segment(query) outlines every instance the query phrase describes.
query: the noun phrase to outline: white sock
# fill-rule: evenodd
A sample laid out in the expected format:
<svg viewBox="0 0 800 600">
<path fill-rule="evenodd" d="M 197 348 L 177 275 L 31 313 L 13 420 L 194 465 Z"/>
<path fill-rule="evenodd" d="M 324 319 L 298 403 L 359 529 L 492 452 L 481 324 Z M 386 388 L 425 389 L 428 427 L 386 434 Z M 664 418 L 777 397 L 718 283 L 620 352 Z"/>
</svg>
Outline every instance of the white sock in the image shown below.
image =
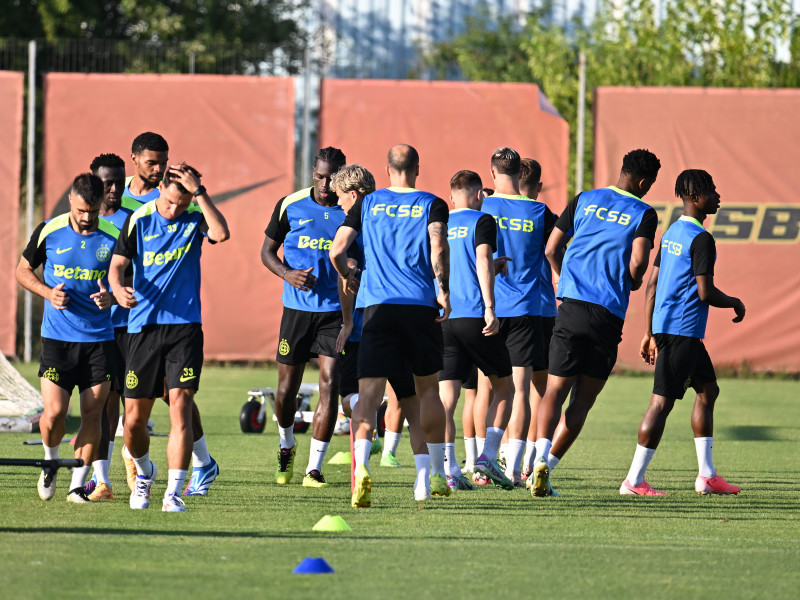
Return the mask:
<svg viewBox="0 0 800 600">
<path fill-rule="evenodd" d="M 294 427 L 293 424 L 289 428 L 284 428 L 278 425 L 280 440 L 280 449 L 289 449 L 295 446 L 295 441 L 293 431 Z"/>
<path fill-rule="evenodd" d="M 510 479 L 515 480 L 519 478 L 520 474 L 520 465 L 525 446 L 525 440 L 519 439 L 511 439 L 507 445 L 506 456 L 506 474 Z"/>
<path fill-rule="evenodd" d="M 541 458 L 549 456 L 552 444 L 551 440 L 544 438 L 538 438 L 535 444 L 536 448 L 536 456 Z"/>
<path fill-rule="evenodd" d="M 716 472 L 713 463 L 712 455 L 713 437 L 697 437 L 693 439 L 695 443 L 699 470 L 699 475 L 708 478 L 714 477 Z"/>
<path fill-rule="evenodd" d="M 135 457 L 131 457 L 136 464 L 137 474 L 144 477 L 149 479 L 152 474 L 150 457 L 149 456 L 149 452 L 147 452 L 141 457 L 137 458 Z"/>
<path fill-rule="evenodd" d="M 329 443 L 330 442 L 325 442 L 312 438 L 310 446 L 308 466 L 307 465 L 306 474 L 313 470 L 321 471 L 322 465 Z"/>
<path fill-rule="evenodd" d="M 165 498 L 171 495 L 180 496 L 182 488 L 188 473 L 188 470 L 174 469 L 169 469 L 168 474 L 168 482 L 165 494 Z"/>
<path fill-rule="evenodd" d="M 125 458 L 133 459 L 133 457 L 130 452 L 126 445 L 124 446 L 123 447 L 123 454 Z"/>
<path fill-rule="evenodd" d="M 445 443 L 428 443 L 427 446 L 429 451 L 431 475 L 437 475 L 445 476 L 444 464 L 445 458 Z"/>
<path fill-rule="evenodd" d="M 465 467 L 469 470 L 473 470 L 474 464 L 477 457 L 477 445 L 476 441 L 474 437 L 470 438 L 464 438 L 465 447 L 466 463 Z"/>
<path fill-rule="evenodd" d="M 552 454 L 548 454 L 547 463 L 550 471 L 552 472 L 560 462 L 561 459 L 557 458 L 556 456 Z"/>
<path fill-rule="evenodd" d="M 92 467 L 96 478 L 98 483 L 105 483 L 106 485 L 110 485 L 109 478 L 109 460 L 97 460 L 92 463 Z"/>
<path fill-rule="evenodd" d="M 498 456 L 498 452 L 504 433 L 504 429 L 492 427 L 487 427 L 486 437 L 483 446 L 482 454 L 491 461 L 495 461 Z"/>
<path fill-rule="evenodd" d="M 350 401 L 351 413 L 352 415 L 352 411 L 357 403 L 359 399 L 359 395 L 360 394 L 356 393 L 351 395 Z"/>
<path fill-rule="evenodd" d="M 509 444 L 508 442 L 504 443 L 501 443 L 500 447 L 499 448 L 498 457 L 501 458 L 506 459 L 508 450 Z M 487 439 L 489 436 L 488 431 L 488 427 L 487 430 Z"/>
<path fill-rule="evenodd" d="M 387 429 L 384 434 L 384 441 L 383 455 L 386 456 L 387 454 L 396 455 L 397 450 L 402 434 L 390 431 Z"/>
<path fill-rule="evenodd" d="M 112 439 L 109 443 L 107 459 L 110 463 L 112 459 L 114 446 L 114 442 Z"/>
<path fill-rule="evenodd" d="M 652 449 L 637 444 L 633 460 L 626 478 L 627 481 L 634 486 L 641 484 L 644 480 L 645 473 L 656 450 Z"/>
<path fill-rule="evenodd" d="M 523 459 L 523 466 L 525 470 L 532 470 L 534 460 L 536 455 L 535 442 L 526 439 L 525 446 L 525 451 Z"/>
<path fill-rule="evenodd" d="M 206 443 L 204 434 L 202 437 L 193 443 L 192 462 L 193 468 L 197 468 L 204 467 L 210 464 L 212 459 L 211 458 Z"/>
<path fill-rule="evenodd" d="M 484 453 L 485 438 L 484 437 L 480 437 L 476 435 L 476 445 L 477 455 L 479 456 Z"/>
<path fill-rule="evenodd" d="M 429 478 L 430 474 L 431 458 L 429 454 L 415 454 L 414 458 L 417 474 L 414 485 L 415 489 L 422 487 L 427 490 L 430 488 Z"/>
<path fill-rule="evenodd" d="M 445 467 L 447 474 L 452 477 L 457 478 L 461 476 L 462 472 L 457 460 L 455 453 L 455 443 L 445 443 Z"/>
<path fill-rule="evenodd" d="M 363 464 L 368 470 L 369 465 L 369 457 L 372 445 L 371 439 L 359 439 L 354 442 L 355 463 L 357 468 Z"/>
<path fill-rule="evenodd" d="M 70 486 L 70 491 L 76 488 L 82 488 L 88 476 L 91 467 L 87 465 L 87 466 L 73 468 L 72 474 L 72 478 Z"/>
<path fill-rule="evenodd" d="M 59 457 L 59 446 L 57 445 L 53 447 L 49 447 L 43 444 L 45 456 L 45 460 L 57 460 Z"/>
</svg>

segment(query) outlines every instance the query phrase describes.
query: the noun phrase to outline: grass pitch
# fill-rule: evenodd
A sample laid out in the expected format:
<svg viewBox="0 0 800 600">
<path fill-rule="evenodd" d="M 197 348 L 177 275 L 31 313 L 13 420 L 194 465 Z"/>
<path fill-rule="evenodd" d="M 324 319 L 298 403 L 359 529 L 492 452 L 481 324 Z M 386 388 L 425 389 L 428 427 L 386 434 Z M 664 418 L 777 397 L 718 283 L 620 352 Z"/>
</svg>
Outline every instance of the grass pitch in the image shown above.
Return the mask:
<svg viewBox="0 0 800 600">
<path fill-rule="evenodd" d="M 638 425 L 649 400 L 651 378 L 614 376 L 600 397 L 580 439 L 551 478 L 563 498 L 534 499 L 524 490 L 481 489 L 423 503 L 411 500 L 414 469 L 406 434 L 398 454 L 402 469 L 373 468 L 373 509 L 355 511 L 349 507 L 349 467 L 326 465 L 324 472 L 331 486 L 323 491 L 300 487 L 311 434 L 300 435 L 294 481 L 288 487 L 274 485 L 278 436 L 272 421 L 263 435 L 241 434 L 237 417 L 250 387 L 275 386 L 276 370 L 206 367 L 198 399 L 211 452 L 222 468 L 208 498 L 187 498 L 188 514 L 160 513 L 166 478 L 165 438 L 153 438 L 151 454 L 161 469 L 149 511 L 130 511 L 118 438 L 111 470 L 116 500 L 82 506 L 65 503 L 69 473 L 60 470 L 56 497 L 46 504 L 36 496 L 37 469 L 0 467 L 0 588 L 3 598 L 168 597 L 351 598 L 538 597 L 555 598 L 691 598 L 704 596 L 738 598 L 797 598 L 800 594 L 800 406 L 797 401 L 800 384 L 792 381 L 723 380 L 716 411 L 715 462 L 720 473 L 744 490 L 739 496 L 699 496 L 692 490 L 697 468 L 690 424 L 691 398 L 678 402 L 648 474 L 648 481 L 669 496 L 656 498 L 620 496 L 617 491 L 633 456 Z M 20 444 L 37 435 L 1 434 L 0 456 L 41 458 L 43 449 Z M 326 576 L 292 575 L 292 569 L 305 557 L 324 557 L 337 572 Z M 314 533 L 310 528 L 325 515 L 341 515 L 354 531 L 334 534 Z M 168 415 L 161 402 L 153 412 L 157 431 L 168 432 Z M 348 449 L 347 437 L 334 437 L 328 456 Z M 35 365 L 26 365 L 22 373 L 35 381 Z M 61 457 L 72 457 L 70 446 L 62 445 Z M 67 432 L 74 432 L 78 419 L 72 419 Z"/>
</svg>

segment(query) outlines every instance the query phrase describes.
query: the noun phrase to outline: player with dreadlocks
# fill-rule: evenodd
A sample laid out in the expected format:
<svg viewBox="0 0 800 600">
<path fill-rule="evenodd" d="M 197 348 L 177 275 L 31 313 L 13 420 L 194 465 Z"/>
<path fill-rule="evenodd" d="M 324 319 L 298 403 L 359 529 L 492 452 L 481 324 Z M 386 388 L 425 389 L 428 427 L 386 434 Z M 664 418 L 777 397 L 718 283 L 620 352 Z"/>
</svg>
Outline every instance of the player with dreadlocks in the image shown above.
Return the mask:
<svg viewBox="0 0 800 600">
<path fill-rule="evenodd" d="M 655 365 L 655 380 L 649 407 L 639 427 L 638 443 L 630 470 L 620 489 L 620 494 L 649 495 L 666 495 L 653 489 L 643 478 L 663 434 L 667 418 L 677 399 L 682 399 L 689 386 L 695 390 L 696 396 L 691 418 L 699 469 L 694 488 L 698 494 L 737 494 L 741 489 L 726 482 L 716 471 L 712 460 L 713 418 L 714 405 L 719 393 L 714 367 L 703 343 L 709 307 L 732 308 L 736 315 L 732 322 L 741 322 L 745 315 L 745 305 L 737 298 L 726 295 L 714 285 L 714 268 L 716 253 L 714 237 L 701 225 L 708 214 L 716 214 L 720 203 L 720 196 L 711 177 L 705 170 L 684 170 L 677 178 L 674 194 L 684 202 L 684 214 L 664 234 L 646 290 L 645 313 L 647 330 L 641 344 L 641 355 L 646 364 Z"/>
<path fill-rule="evenodd" d="M 288 484 L 293 476 L 293 465 L 296 447 L 293 432 L 297 397 L 306 364 L 311 357 L 319 357 L 319 400 L 314 417 L 309 461 L 302 485 L 316 488 L 328 486 L 320 470 L 332 436 L 338 412 L 338 376 L 336 342 L 342 323 L 342 316 L 338 290 L 338 276 L 328 258 L 329 249 L 338 228 L 344 221 L 345 213 L 330 185 L 333 175 L 346 164 L 346 157 L 340 149 L 326 146 L 316 156 L 312 172 L 313 186 L 286 196 L 278 201 L 266 230 L 261 253 L 262 262 L 269 270 L 284 281 L 282 300 L 284 307 L 280 328 L 277 359 L 279 371 L 279 380 L 275 403 L 280 439 L 276 484 Z M 276 254 L 283 245 L 283 261 Z"/>
</svg>

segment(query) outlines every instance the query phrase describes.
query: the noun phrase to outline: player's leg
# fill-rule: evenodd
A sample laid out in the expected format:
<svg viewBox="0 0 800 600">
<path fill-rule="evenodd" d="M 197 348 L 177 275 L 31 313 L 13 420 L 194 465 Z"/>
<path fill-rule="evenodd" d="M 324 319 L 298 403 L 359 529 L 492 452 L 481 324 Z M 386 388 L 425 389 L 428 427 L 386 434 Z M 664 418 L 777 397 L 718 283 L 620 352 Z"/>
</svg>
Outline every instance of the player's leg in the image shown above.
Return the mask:
<svg viewBox="0 0 800 600">
<path fill-rule="evenodd" d="M 444 407 L 439 396 L 438 376 L 438 372 L 428 375 L 414 375 L 415 385 L 420 404 L 420 422 L 424 432 L 429 454 L 431 459 L 431 494 L 435 496 L 448 496 L 451 492 L 446 480 L 445 465 L 445 441 L 446 415 Z"/>
<path fill-rule="evenodd" d="M 192 472 L 188 484 L 183 492 L 184 496 L 201 495 L 207 495 L 211 485 L 219 474 L 219 466 L 209 452 L 199 409 L 196 402 L 192 402 L 192 430 L 193 434 L 192 455 Z"/>
<path fill-rule="evenodd" d="M 712 452 L 713 444 L 713 419 L 714 407 L 720 391 L 717 383 L 713 365 L 702 341 L 693 338 L 693 347 L 697 348 L 697 357 L 694 370 L 691 376 L 692 385 L 697 393 L 691 417 L 699 469 L 699 473 L 695 483 L 695 490 L 700 494 L 737 494 L 741 491 L 739 487 L 728 483 L 722 476 L 718 474 L 713 462 Z"/>
<path fill-rule="evenodd" d="M 440 398 L 445 411 L 445 463 L 447 482 L 452 489 L 473 489 L 472 484 L 463 475 L 455 454 L 455 444 L 456 432 L 455 413 L 461 389 L 461 382 L 469 377 L 473 365 L 470 357 L 460 338 L 462 331 L 474 325 L 471 321 L 479 321 L 483 324 L 481 319 L 469 319 L 460 318 L 445 321 L 442 325 L 443 342 L 444 346 L 443 355 L 443 369 L 438 373 L 439 384 L 438 389 Z"/>
<path fill-rule="evenodd" d="M 371 488 L 372 482 L 368 467 L 373 431 L 377 424 L 377 410 L 380 404 L 386 384 L 386 377 L 361 377 L 359 381 L 359 399 L 352 411 L 351 430 L 353 434 L 354 444 L 353 449 L 355 460 L 355 489 L 352 495 L 351 504 L 354 508 L 365 508 L 371 506 Z M 365 353 L 360 351 L 359 367 L 362 371 L 361 358 Z"/>
<path fill-rule="evenodd" d="M 297 396 L 302 380 L 305 366 L 311 355 L 311 348 L 314 341 L 316 326 L 315 313 L 284 308 L 280 328 L 279 336 L 281 340 L 277 354 L 278 370 L 278 384 L 275 400 L 275 406 L 280 442 L 275 480 L 279 485 L 288 484 L 292 479 L 296 446 L 294 436 L 294 422 L 297 409 Z"/>
<path fill-rule="evenodd" d="M 387 399 L 387 406 L 384 415 L 384 436 L 382 453 L 380 463 L 382 467 L 396 468 L 401 466 L 396 457 L 397 450 L 402 436 L 403 424 L 406 418 L 404 408 L 405 404 L 400 402 L 400 397 L 390 381 L 386 389 Z M 402 399 L 412 398 L 417 403 L 415 390 L 413 388 L 406 391 Z M 409 376 L 413 386 L 413 378 L 409 371 Z"/>
<path fill-rule="evenodd" d="M 552 445 L 552 440 L 561 417 L 562 408 L 577 378 L 576 376 L 561 377 L 550 373 L 548 377 L 546 391 L 540 403 L 537 423 L 536 458 L 534 463 L 533 478 L 531 490 L 534 496 L 548 496 L 550 491 L 548 458 Z"/>
<path fill-rule="evenodd" d="M 654 393 L 651 397 L 649 406 L 643 418 L 638 431 L 638 442 L 629 471 L 620 488 L 620 494 L 627 495 L 665 495 L 653 489 L 645 480 L 645 474 L 663 435 L 667 419 L 674 406 L 675 400 Z"/>
<path fill-rule="evenodd" d="M 484 451 L 485 441 L 487 433 L 486 426 L 486 418 L 490 405 L 493 400 L 493 393 L 490 380 L 484 374 L 479 371 L 478 373 L 476 394 L 473 406 L 473 420 L 475 431 L 475 438 L 476 460 Z M 479 485 L 487 485 L 492 482 L 479 472 L 475 471 L 473 475 L 473 482 Z M 493 460 L 497 459 L 496 455 Z"/>
<path fill-rule="evenodd" d="M 430 479 L 430 456 L 421 423 L 421 414 L 419 398 L 415 395 L 399 399 L 408 422 L 409 438 L 414 458 L 416 472 L 413 495 L 414 499 L 418 501 L 431 500 Z"/>
<path fill-rule="evenodd" d="M 44 458 L 48 460 L 59 459 L 59 448 L 66 430 L 65 424 L 71 391 L 48 378 L 42 377 L 40 381 L 44 409 L 40 419 L 39 424 L 44 450 Z M 42 471 L 38 480 L 37 489 L 41 500 L 50 500 L 54 496 L 56 488 L 57 470 L 47 475 Z M 50 376 L 62 381 L 61 375 L 54 375 L 55 371 L 50 371 Z"/>
<path fill-rule="evenodd" d="M 324 458 L 334 430 L 338 413 L 338 359 L 330 356 L 319 355 L 318 359 L 319 369 L 319 398 L 313 420 L 313 432 L 310 446 L 308 463 L 303 481 L 303 485 L 307 487 L 321 487 L 328 486 L 321 471 Z"/>
<path fill-rule="evenodd" d="M 514 392 L 511 415 L 509 421 L 508 427 L 506 431 L 509 437 L 506 458 L 506 476 L 516 484 L 521 480 L 520 466 L 530 421 L 530 403 L 529 398 L 532 372 L 530 367 L 513 366 L 513 376 Z"/>
<path fill-rule="evenodd" d="M 181 491 L 186 480 L 191 459 L 194 436 L 192 416 L 195 390 L 186 388 L 170 388 L 169 393 L 169 411 L 171 427 L 167 444 L 168 478 L 167 487 L 161 509 L 166 512 L 184 512 L 185 508 L 181 499 Z"/>
<path fill-rule="evenodd" d="M 81 421 L 79 429 L 76 434 L 74 447 L 75 457 L 83 460 L 85 466 L 73 468 L 68 500 L 77 503 L 86 503 L 90 501 L 85 491 L 84 486 L 93 462 L 97 454 L 99 444 L 102 433 L 102 414 L 104 410 L 110 384 L 109 380 L 80 390 L 80 407 Z"/>
<path fill-rule="evenodd" d="M 539 406 L 546 390 L 547 379 L 548 373 L 546 369 L 541 370 L 533 370 L 531 379 L 530 396 L 531 417 L 525 444 L 525 452 L 522 463 L 522 479 L 527 479 L 532 473 L 534 460 L 536 455 L 535 448 L 536 434 Z"/>
<path fill-rule="evenodd" d="M 465 465 L 463 470 L 468 477 L 471 477 L 474 471 L 474 463 L 478 456 L 477 449 L 476 436 L 474 420 L 474 406 L 477 393 L 478 377 L 477 367 L 473 366 L 470 376 L 462 385 L 464 391 L 464 400 L 462 412 L 462 427 L 465 450 Z"/>
</svg>

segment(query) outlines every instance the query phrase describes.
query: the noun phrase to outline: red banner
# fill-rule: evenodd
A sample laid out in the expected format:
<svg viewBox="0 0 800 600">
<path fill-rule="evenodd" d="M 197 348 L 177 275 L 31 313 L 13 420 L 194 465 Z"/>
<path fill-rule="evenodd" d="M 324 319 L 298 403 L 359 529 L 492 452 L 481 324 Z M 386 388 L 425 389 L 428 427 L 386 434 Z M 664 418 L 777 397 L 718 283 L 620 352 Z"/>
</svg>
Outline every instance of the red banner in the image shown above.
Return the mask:
<svg viewBox="0 0 800 600">
<path fill-rule="evenodd" d="M 213 200 L 228 221 L 232 239 L 218 246 L 204 245 L 202 297 L 206 357 L 221 360 L 262 360 L 275 358 L 280 317 L 281 281 L 266 270 L 259 260 L 264 231 L 276 201 L 294 189 L 294 96 L 292 79 L 237 76 L 50 74 L 45 77 L 45 217 L 66 211 L 65 197 L 74 175 L 87 171 L 93 158 L 101 153 L 115 152 L 126 161 L 132 174 L 131 144 L 135 136 L 149 130 L 163 135 L 170 145 L 170 163 L 184 161 L 198 168 Z"/>
<path fill-rule="evenodd" d="M 323 81 L 320 125 L 320 146 L 333 146 L 343 149 L 349 162 L 362 164 L 372 172 L 379 187 L 387 187 L 386 158 L 389 148 L 399 142 L 415 146 L 420 155 L 420 175 L 416 186 L 449 200 L 449 180 L 457 170 L 468 169 L 479 173 L 485 187 L 493 187 L 489 167 L 491 154 L 497 147 L 508 146 L 514 148 L 524 157 L 535 158 L 542 166 L 543 191 L 539 198 L 558 213 L 564 207 L 567 196 L 568 127 L 535 84 L 463 82 L 331 79 Z"/>
<path fill-rule="evenodd" d="M 746 367 L 761 371 L 800 371 L 800 244 L 800 202 L 796 196 L 800 187 L 800 172 L 795 163 L 800 152 L 800 90 L 765 90 L 698 88 L 598 88 L 595 103 L 595 186 L 600 187 L 616 183 L 624 154 L 633 149 L 646 148 L 658 155 L 662 165 L 657 181 L 644 200 L 656 208 L 661 220 L 656 245 L 667 226 L 682 213 L 682 204 L 674 195 L 675 180 L 682 169 L 699 168 L 710 172 L 721 195 L 721 209 L 704 224 L 717 240 L 716 285 L 727 294 L 741 298 L 748 310 L 743 323 L 732 324 L 733 310 L 711 308 L 706 341 L 713 362 L 719 366 Z M 638 357 L 638 345 L 644 332 L 643 291 L 632 294 L 618 363 L 631 367 L 645 367 Z"/>
<path fill-rule="evenodd" d="M 23 109 L 23 74 L 15 72 L 0 72 L 0 129 L 3 133 L 3 142 L 0 146 L 0 212 L 4 216 L 0 221 L 0 352 L 8 356 L 15 355 L 18 286 L 14 276 L 20 253 L 18 245 L 21 155 Z"/>
</svg>

